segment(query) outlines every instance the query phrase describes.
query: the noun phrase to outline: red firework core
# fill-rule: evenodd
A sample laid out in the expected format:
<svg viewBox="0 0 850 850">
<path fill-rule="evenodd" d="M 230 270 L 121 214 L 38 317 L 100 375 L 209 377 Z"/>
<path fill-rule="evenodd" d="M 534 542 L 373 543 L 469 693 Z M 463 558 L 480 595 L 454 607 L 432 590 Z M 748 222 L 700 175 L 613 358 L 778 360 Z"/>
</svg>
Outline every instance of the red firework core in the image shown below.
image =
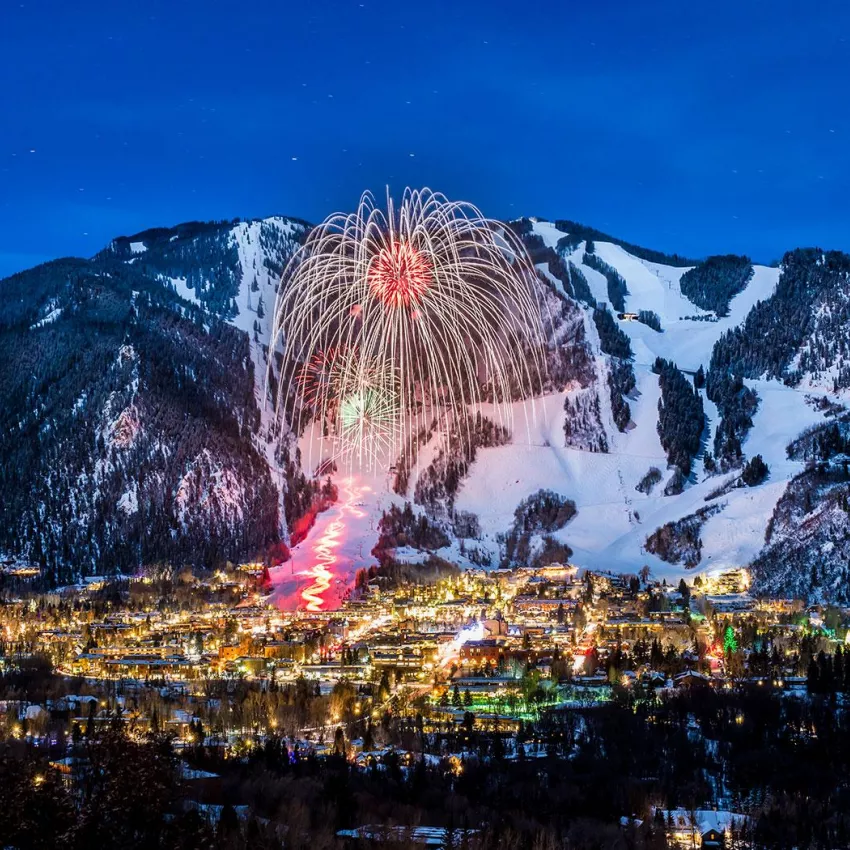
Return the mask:
<svg viewBox="0 0 850 850">
<path fill-rule="evenodd" d="M 383 247 L 373 261 L 368 271 L 368 282 L 372 294 L 388 306 L 396 308 L 417 304 L 432 282 L 431 266 L 425 255 L 407 242 L 394 240 Z"/>
<path fill-rule="evenodd" d="M 299 371 L 296 376 L 305 402 L 313 406 L 317 406 L 327 402 L 333 390 L 333 381 L 334 373 L 338 363 L 337 349 L 331 348 L 326 351 L 317 351 Z"/>
</svg>

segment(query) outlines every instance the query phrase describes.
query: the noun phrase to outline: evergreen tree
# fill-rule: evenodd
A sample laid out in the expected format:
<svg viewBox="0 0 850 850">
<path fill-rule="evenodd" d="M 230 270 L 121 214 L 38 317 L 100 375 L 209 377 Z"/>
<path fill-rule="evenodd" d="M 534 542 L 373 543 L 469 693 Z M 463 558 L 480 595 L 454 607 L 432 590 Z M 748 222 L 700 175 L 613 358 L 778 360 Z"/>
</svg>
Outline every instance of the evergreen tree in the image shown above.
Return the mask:
<svg viewBox="0 0 850 850">
<path fill-rule="evenodd" d="M 702 389 L 705 385 L 705 373 L 702 365 L 700 365 L 694 376 L 693 384 L 696 389 Z"/>
<path fill-rule="evenodd" d="M 746 463 L 742 472 L 742 479 L 747 486 L 751 487 L 760 484 L 767 478 L 769 471 L 767 464 L 765 464 L 761 455 L 756 455 Z"/>
</svg>

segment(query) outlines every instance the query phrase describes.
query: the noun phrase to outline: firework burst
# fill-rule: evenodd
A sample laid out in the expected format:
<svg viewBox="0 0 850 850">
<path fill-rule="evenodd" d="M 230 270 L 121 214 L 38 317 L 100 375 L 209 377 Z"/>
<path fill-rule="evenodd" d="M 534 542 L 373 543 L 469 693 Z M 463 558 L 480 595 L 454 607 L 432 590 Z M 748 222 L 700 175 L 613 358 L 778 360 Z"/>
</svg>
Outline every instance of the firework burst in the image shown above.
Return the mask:
<svg viewBox="0 0 850 850">
<path fill-rule="evenodd" d="M 301 387 L 301 402 L 289 415 L 296 419 L 320 416 L 333 421 L 336 438 L 358 449 L 350 454 L 373 463 L 375 447 L 392 456 L 440 409 L 446 422 L 462 413 L 488 407 L 488 414 L 510 429 L 513 424 L 513 401 L 528 399 L 542 384 L 544 337 L 534 269 L 520 240 L 503 224 L 484 218 L 473 205 L 453 202 L 428 190 L 406 190 L 398 207 L 388 196 L 386 212 L 378 208 L 369 192 L 363 195 L 356 213 L 333 215 L 315 229 L 287 266 L 275 309 L 273 344 L 282 355 L 282 367 L 278 375 L 278 414 L 294 383 Z"/>
<path fill-rule="evenodd" d="M 339 407 L 339 430 L 342 441 L 343 451 L 361 466 L 366 462 L 388 456 L 392 451 L 396 441 L 396 431 L 400 423 L 399 411 L 392 396 L 381 390 L 369 387 L 365 387 L 343 398 Z"/>
<path fill-rule="evenodd" d="M 415 307 L 426 293 L 432 281 L 431 271 L 428 260 L 423 253 L 408 242 L 398 239 L 383 247 L 374 259 L 367 272 L 367 276 L 371 293 L 389 308 Z"/>
<path fill-rule="evenodd" d="M 297 380 L 303 401 L 309 406 L 315 409 L 325 409 L 337 400 L 337 393 L 344 375 L 344 365 L 336 349 L 331 349 L 327 351 L 316 351 L 298 371 Z"/>
</svg>

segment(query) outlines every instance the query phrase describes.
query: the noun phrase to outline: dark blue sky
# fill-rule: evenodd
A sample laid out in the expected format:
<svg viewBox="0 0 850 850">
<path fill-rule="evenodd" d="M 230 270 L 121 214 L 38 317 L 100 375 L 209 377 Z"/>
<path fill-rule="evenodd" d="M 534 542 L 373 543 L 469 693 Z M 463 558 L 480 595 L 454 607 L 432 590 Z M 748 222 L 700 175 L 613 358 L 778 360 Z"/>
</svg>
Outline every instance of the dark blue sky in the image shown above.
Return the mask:
<svg viewBox="0 0 850 850">
<path fill-rule="evenodd" d="M 695 255 L 736 250 L 767 262 L 791 247 L 807 243 L 850 250 L 850 4 L 843 2 L 623 0 L 527 2 L 494 0 L 321 2 L 186 0 L 3 0 L 0 26 L 0 275 L 61 255 L 91 255 L 113 236 L 185 220 L 289 214 L 315 220 L 355 204 L 362 189 L 424 185 L 476 203 L 491 217 L 537 216 L 574 218 L 647 246 Z"/>
</svg>

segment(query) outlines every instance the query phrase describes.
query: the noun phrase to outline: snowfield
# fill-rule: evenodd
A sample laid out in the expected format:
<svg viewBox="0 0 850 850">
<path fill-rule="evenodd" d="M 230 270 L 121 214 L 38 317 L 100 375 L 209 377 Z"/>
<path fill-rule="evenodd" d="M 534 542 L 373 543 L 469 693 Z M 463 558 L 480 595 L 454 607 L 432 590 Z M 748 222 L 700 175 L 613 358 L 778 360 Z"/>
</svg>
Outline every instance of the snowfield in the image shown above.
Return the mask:
<svg viewBox="0 0 850 850">
<path fill-rule="evenodd" d="M 584 567 L 633 573 L 647 563 L 657 576 L 674 580 L 681 576 L 746 564 L 763 548 L 765 527 L 789 479 L 800 471 L 803 464 L 786 460 L 785 447 L 801 430 L 823 419 L 807 402 L 803 393 L 775 381 L 747 381 L 759 394 L 760 402 L 754 425 L 743 447 L 748 458 L 760 453 L 771 468 L 769 480 L 756 488 L 737 488 L 713 501 L 705 498 L 736 475 L 704 477 L 699 457 L 695 464 L 697 481 L 678 496 L 662 495 L 670 474 L 656 428 L 660 387 L 651 367 L 657 356 L 672 360 L 689 373 L 708 366 L 715 341 L 727 330 L 741 323 L 755 303 L 772 296 L 780 270 L 756 265 L 748 286 L 731 301 L 729 316 L 709 321 L 693 318 L 713 315 L 691 303 L 681 292 L 678 282 L 686 270 L 635 258 L 618 245 L 596 241 L 595 253 L 624 277 L 629 290 L 626 311 L 652 310 L 660 316 L 663 334 L 639 322 L 620 322 L 632 342 L 637 386 L 630 401 L 633 425 L 623 434 L 614 427 L 604 386 L 600 399 L 610 452 L 602 455 L 563 447 L 563 393 L 537 402 L 544 420 L 530 437 L 516 429 L 512 446 L 482 450 L 464 483 L 456 507 L 478 513 L 487 544 L 496 552 L 496 535 L 509 529 L 517 503 L 540 488 L 551 489 L 576 502 L 579 514 L 556 535 L 574 550 L 573 561 Z M 665 562 L 642 549 L 647 536 L 660 526 L 684 517 L 709 504 L 723 504 L 723 509 L 708 519 L 702 530 L 703 559 L 694 571 Z M 597 301 L 609 302 L 605 276 L 581 263 L 584 252 L 583 242 L 568 258 L 581 268 Z M 652 465 L 660 469 L 665 477 L 648 495 L 634 489 Z M 534 222 L 534 230 L 552 248 L 564 234 L 548 222 Z M 711 440 L 720 417 L 716 408 L 702 393 Z M 588 321 L 588 338 L 596 340 L 595 327 Z"/>
<path fill-rule="evenodd" d="M 196 291 L 188 286 L 187 281 L 185 277 L 174 277 L 167 280 L 178 296 L 198 306 L 201 302 L 197 295 Z"/>
</svg>

